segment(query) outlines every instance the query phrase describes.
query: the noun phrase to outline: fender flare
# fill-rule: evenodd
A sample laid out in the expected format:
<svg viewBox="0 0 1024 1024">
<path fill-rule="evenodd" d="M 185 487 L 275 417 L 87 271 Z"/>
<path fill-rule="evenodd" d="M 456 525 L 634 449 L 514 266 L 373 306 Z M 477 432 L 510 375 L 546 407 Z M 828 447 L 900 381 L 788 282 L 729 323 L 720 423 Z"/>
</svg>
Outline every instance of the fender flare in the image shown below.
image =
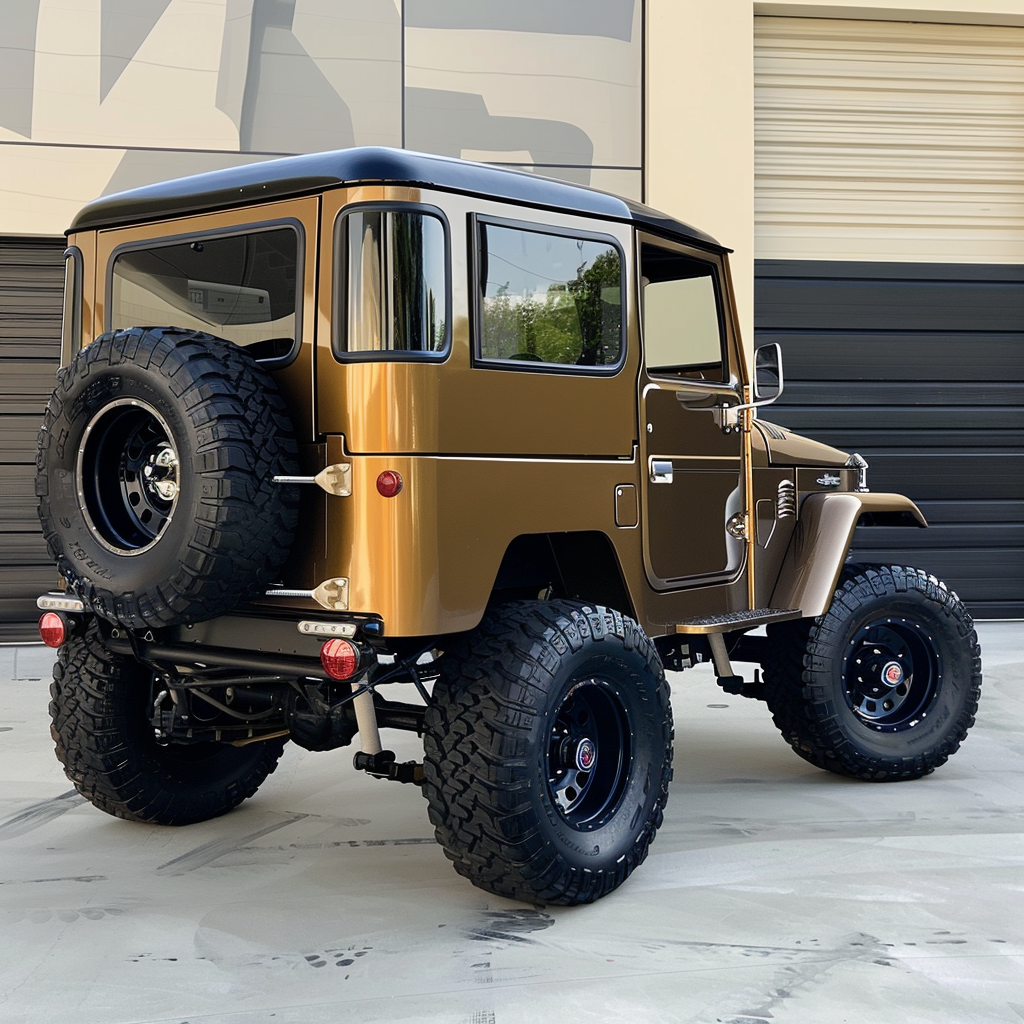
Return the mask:
<svg viewBox="0 0 1024 1024">
<path fill-rule="evenodd" d="M 862 521 L 874 525 L 927 527 L 927 521 L 914 502 L 901 494 L 864 492 L 811 493 L 801 504 L 800 517 L 786 553 L 771 599 L 771 607 L 779 609 L 799 609 L 804 618 L 823 614 L 830 604 L 857 525 Z"/>
</svg>

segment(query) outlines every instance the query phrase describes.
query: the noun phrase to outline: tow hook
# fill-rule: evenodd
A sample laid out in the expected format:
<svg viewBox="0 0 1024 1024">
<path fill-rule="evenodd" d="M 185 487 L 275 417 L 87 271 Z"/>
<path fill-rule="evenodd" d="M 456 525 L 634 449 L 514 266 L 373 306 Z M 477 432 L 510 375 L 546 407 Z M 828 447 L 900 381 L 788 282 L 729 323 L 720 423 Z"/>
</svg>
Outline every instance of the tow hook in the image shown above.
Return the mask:
<svg viewBox="0 0 1024 1024">
<path fill-rule="evenodd" d="M 765 700 L 764 687 L 760 679 L 759 672 L 755 669 L 753 683 L 747 683 L 743 677 L 734 673 L 723 636 L 718 633 L 708 636 L 717 682 L 724 692 L 749 698 Z"/>
<path fill-rule="evenodd" d="M 725 693 L 758 700 L 765 700 L 765 689 L 760 677 L 759 670 L 755 669 L 753 683 L 746 682 L 742 676 L 734 675 L 717 677 L 717 683 Z"/>
<path fill-rule="evenodd" d="M 356 770 L 361 770 L 374 777 L 406 784 L 423 785 L 424 779 L 423 764 L 413 761 L 400 763 L 396 762 L 396 754 L 389 750 L 381 750 L 375 753 L 357 752 L 354 756 L 353 765 Z"/>
</svg>

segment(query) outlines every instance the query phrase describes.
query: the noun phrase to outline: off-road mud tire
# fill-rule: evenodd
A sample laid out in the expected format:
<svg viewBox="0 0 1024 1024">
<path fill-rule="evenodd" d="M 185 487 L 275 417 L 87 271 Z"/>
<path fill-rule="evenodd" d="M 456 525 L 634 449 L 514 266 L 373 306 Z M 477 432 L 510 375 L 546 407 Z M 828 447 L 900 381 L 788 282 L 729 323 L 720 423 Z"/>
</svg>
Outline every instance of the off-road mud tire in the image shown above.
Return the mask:
<svg viewBox="0 0 1024 1024">
<path fill-rule="evenodd" d="M 71 639 L 60 651 L 54 668 L 49 709 L 57 757 L 75 788 L 98 808 L 118 818 L 164 825 L 183 825 L 211 819 L 229 811 L 251 795 L 276 768 L 286 740 L 281 737 L 239 747 L 216 743 L 159 746 L 147 718 L 153 698 L 152 673 L 133 659 L 107 651 L 92 624 L 84 635 Z"/>
<path fill-rule="evenodd" d="M 852 566 L 845 569 L 828 611 L 818 618 L 769 627 L 764 682 L 766 700 L 778 728 L 797 754 L 816 766 L 843 775 L 874 781 L 894 781 L 920 778 L 942 765 L 958 748 L 975 720 L 981 684 L 980 648 L 970 615 L 958 597 L 936 578 L 920 570 L 895 566 Z M 898 685 L 890 686 L 883 678 L 888 668 Z"/>
<path fill-rule="evenodd" d="M 36 489 L 44 537 L 61 575 L 91 611 L 112 622 L 131 627 L 158 627 L 212 618 L 265 591 L 275 581 L 289 551 L 297 523 L 298 496 L 294 487 L 275 484 L 272 477 L 297 473 L 296 446 L 285 405 L 269 375 L 242 348 L 203 333 L 166 328 L 131 328 L 102 336 L 87 347 L 60 373 L 39 436 Z M 161 494 L 148 475 L 171 474 L 170 497 Z M 153 465 L 159 454 L 175 457 L 172 469 Z"/>
<path fill-rule="evenodd" d="M 664 671 L 653 645 L 634 621 L 612 610 L 565 601 L 529 601 L 501 606 L 489 612 L 477 630 L 446 647 L 440 663 L 441 671 L 426 718 L 424 789 L 437 838 L 458 872 L 488 892 L 533 903 L 571 904 L 588 903 L 614 890 L 644 859 L 662 821 L 671 775 L 673 726 Z"/>
</svg>

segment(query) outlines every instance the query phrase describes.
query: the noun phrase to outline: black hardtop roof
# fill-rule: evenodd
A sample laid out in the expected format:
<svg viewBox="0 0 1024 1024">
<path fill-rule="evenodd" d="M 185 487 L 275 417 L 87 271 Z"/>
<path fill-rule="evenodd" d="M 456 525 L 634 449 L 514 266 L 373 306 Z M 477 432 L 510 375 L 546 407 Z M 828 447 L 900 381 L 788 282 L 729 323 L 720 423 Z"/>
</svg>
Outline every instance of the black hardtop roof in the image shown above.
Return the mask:
<svg viewBox="0 0 1024 1024">
<path fill-rule="evenodd" d="M 88 203 L 77 215 L 67 233 L 208 211 L 323 191 L 330 188 L 359 183 L 415 185 L 515 201 L 534 206 L 635 223 L 660 234 L 680 238 L 704 248 L 726 251 L 715 239 L 701 231 L 646 206 L 593 189 L 506 168 L 396 149 L 368 147 L 287 157 L 236 166 L 152 184 L 105 196 Z"/>
</svg>

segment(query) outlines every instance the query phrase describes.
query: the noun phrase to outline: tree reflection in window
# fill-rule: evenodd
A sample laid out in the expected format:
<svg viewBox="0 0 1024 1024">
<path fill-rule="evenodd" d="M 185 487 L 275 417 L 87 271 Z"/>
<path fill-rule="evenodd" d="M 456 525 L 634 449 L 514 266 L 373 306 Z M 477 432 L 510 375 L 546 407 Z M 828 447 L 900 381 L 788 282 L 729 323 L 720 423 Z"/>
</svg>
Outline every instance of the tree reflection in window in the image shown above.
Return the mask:
<svg viewBox="0 0 1024 1024">
<path fill-rule="evenodd" d="M 604 241 L 480 224 L 482 318 L 479 351 L 482 360 L 505 360 L 590 367 L 614 366 L 619 360 L 622 343 L 622 270 L 619 249 Z"/>
</svg>

